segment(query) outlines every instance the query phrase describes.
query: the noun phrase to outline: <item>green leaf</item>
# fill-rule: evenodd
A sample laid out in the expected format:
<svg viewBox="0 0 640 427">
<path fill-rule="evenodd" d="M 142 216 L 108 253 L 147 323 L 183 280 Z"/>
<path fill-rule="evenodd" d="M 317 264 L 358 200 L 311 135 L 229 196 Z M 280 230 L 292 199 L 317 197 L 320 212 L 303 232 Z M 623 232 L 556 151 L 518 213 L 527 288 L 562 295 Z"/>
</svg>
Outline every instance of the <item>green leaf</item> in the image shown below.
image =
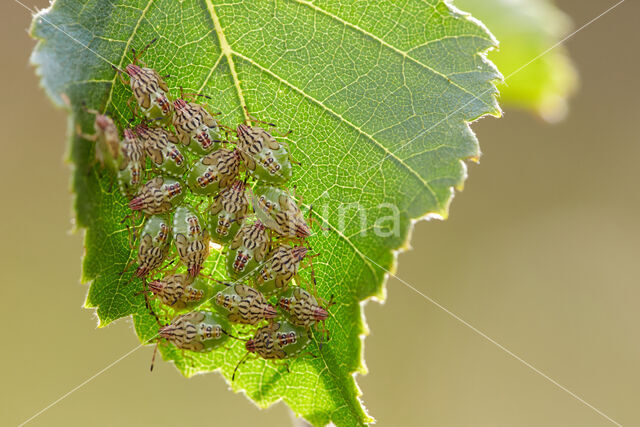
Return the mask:
<svg viewBox="0 0 640 427">
<path fill-rule="evenodd" d="M 465 159 L 477 159 L 480 149 L 467 123 L 487 114 L 500 115 L 494 82 L 501 75 L 483 56 L 496 42 L 482 26 L 437 0 L 408 0 L 399 8 L 394 1 L 363 2 L 352 0 L 307 2 L 302 0 L 198 1 L 88 1 L 60 0 L 34 18 L 33 35 L 40 40 L 33 55 L 44 87 L 57 105 L 69 100 L 72 110 L 70 129 L 74 129 L 76 119 L 89 132 L 92 118 L 80 110 L 81 103 L 108 112 L 125 123 L 130 114 L 126 104 L 131 91 L 120 83 L 109 61 L 121 69 L 131 61 L 131 47 L 139 49 L 155 37 L 159 38 L 143 59 L 168 79 L 174 96 L 179 87 L 212 95 L 211 111 L 221 111 L 220 121 L 230 125 L 243 121 L 243 103 L 257 117 L 277 123 L 280 129 L 295 131 L 288 137 L 293 155 L 303 166 L 295 168 L 292 185 L 330 230 L 323 232 L 317 224 L 309 245 L 321 255 L 314 260 L 319 296 L 336 298 L 327 323 L 332 339 L 322 346 L 312 345 L 314 356 L 292 359 L 287 368 L 253 359 L 242 365 L 232 387 L 243 391 L 262 408 L 280 399 L 313 424 L 359 425 L 372 421 L 362 405 L 353 373 L 364 373 L 362 337 L 367 334 L 361 303 L 371 297 L 384 298 L 383 284 L 388 270 L 394 271 L 397 250 L 407 247 L 412 221 L 429 215 L 446 217 L 454 188 L 461 188 L 466 175 Z M 127 214 L 126 201 L 112 184 L 113 178 L 92 168 L 93 146 L 83 139 L 72 137 L 70 156 L 75 166 L 73 182 L 78 225 L 86 229 L 83 281 L 91 283 L 85 306 L 96 308 L 101 326 L 131 314 L 142 343 L 156 335 L 157 325 L 144 306 L 140 283 L 120 274 L 135 255 L 129 248 L 128 232 L 119 221 Z M 233 341 L 231 350 L 187 357 L 169 346 L 160 346 L 163 358 L 172 360 L 186 376 L 219 369 L 228 380 L 245 351 L 242 342 Z M 224 263 L 213 253 L 204 271 L 222 277 Z M 397 222 L 385 217 L 396 213 Z"/>
<path fill-rule="evenodd" d="M 567 100 L 577 88 L 578 76 L 566 49 L 561 45 L 548 52 L 545 52 L 567 35 L 570 25 L 568 17 L 554 5 L 553 0 L 454 0 L 454 6 L 470 13 L 484 23 L 500 41 L 500 49 L 490 53 L 489 57 L 499 68 L 505 76 L 505 82 L 500 88 L 501 100 L 504 104 L 535 111 L 544 118 L 550 121 L 556 121 L 564 117 L 568 109 Z"/>
</svg>

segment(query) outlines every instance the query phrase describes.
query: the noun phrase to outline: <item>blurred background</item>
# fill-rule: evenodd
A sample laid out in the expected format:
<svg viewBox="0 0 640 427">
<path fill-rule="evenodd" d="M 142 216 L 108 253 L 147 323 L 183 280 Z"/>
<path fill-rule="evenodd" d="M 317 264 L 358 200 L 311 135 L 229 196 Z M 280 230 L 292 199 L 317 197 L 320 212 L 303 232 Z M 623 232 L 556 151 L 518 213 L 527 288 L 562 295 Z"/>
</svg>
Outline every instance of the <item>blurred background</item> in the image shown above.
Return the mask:
<svg viewBox="0 0 640 427">
<path fill-rule="evenodd" d="M 638 272 L 640 238 L 639 145 L 640 97 L 637 20 L 640 10 L 638 2 L 628 1 L 570 39 L 565 45 L 580 75 L 580 89 L 570 101 L 564 120 L 551 124 L 530 113 L 506 107 L 502 120 L 486 118 L 473 125 L 484 153 L 480 165 L 470 165 L 465 191 L 456 196 L 449 220 L 417 223 L 413 235 L 413 250 L 399 256 L 398 276 L 464 319 L 623 425 L 640 425 L 640 333 L 640 287 Z M 17 3 L 4 0 L 0 6 L 0 44 L 3 57 L 0 109 L 4 159 L 0 172 L 4 190 L 0 247 L 3 350 L 0 354 L 0 417 L 4 426 L 22 422 L 139 345 L 128 318 L 98 331 L 94 314 L 83 307 L 87 287 L 79 283 L 83 233 L 73 233 L 69 166 L 65 164 L 66 114 L 52 107 L 27 61 L 34 43 L 27 35 L 31 14 Z M 495 426 L 606 426 L 608 421 L 405 286 L 400 280 L 389 280 L 385 305 L 370 301 L 365 310 L 371 334 L 364 342 L 369 374 L 358 378 L 367 406 L 380 425 Z M 282 403 L 261 412 L 241 395 L 232 394 L 217 373 L 186 380 L 170 364 L 159 363 L 150 375 L 151 346 L 136 351 L 35 419 L 33 425 L 226 425 L 291 425 L 289 411 Z M 607 1 L 559 0 L 556 4 L 569 15 L 576 29 L 615 3 Z M 29 6 L 47 7 L 47 2 L 30 0 Z"/>
</svg>

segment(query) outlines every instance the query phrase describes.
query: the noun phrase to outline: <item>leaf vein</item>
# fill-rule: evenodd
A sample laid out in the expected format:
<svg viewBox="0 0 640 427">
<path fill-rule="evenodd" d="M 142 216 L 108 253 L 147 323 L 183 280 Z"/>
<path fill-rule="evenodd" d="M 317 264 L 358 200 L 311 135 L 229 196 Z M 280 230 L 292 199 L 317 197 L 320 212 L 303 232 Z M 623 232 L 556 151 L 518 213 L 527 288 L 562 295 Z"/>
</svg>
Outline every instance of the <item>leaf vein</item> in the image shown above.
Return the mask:
<svg viewBox="0 0 640 427">
<path fill-rule="evenodd" d="M 413 57 L 406 52 L 385 41 L 376 35 L 369 32 L 355 24 L 353 24 L 305 0 L 291 0 L 297 3 L 305 5 L 316 11 L 325 15 L 346 26 L 351 28 L 372 39 L 399 54 L 405 58 L 431 72 L 435 75 L 444 79 L 454 87 L 473 97 L 491 109 L 494 109 L 494 107 L 465 88 L 452 80 L 446 75 Z"/>
<path fill-rule="evenodd" d="M 236 70 L 232 55 L 233 52 L 227 40 L 214 6 L 211 0 L 206 0 L 207 9 L 214 26 L 218 39 L 221 51 L 226 58 L 229 66 L 232 77 L 246 122 L 249 123 L 249 119 L 246 107 L 244 96 Z"/>
<path fill-rule="evenodd" d="M 351 246 L 354 251 L 364 262 L 368 266 L 372 273 L 374 278 L 376 277 L 376 271 L 372 265 L 369 261 L 367 256 L 363 254 L 351 240 L 350 238 L 345 235 L 327 219 L 323 217 L 314 210 L 314 215 L 330 226 L 333 231 L 341 238 Z M 310 205 L 303 204 L 304 208 L 311 209 Z"/>
<path fill-rule="evenodd" d="M 130 45 L 134 38 L 141 23 L 154 0 L 149 0 L 146 6 L 142 11 L 140 16 L 130 36 L 125 45 L 122 55 L 118 64 L 118 69 L 121 69 Z M 103 114 L 106 112 L 108 107 L 112 100 L 113 95 L 116 81 L 118 77 L 118 71 L 116 70 L 112 81 L 108 97 L 104 107 Z"/>
<path fill-rule="evenodd" d="M 220 62 L 225 55 L 224 53 L 221 53 L 218 58 L 215 62 L 213 66 L 211 68 L 208 74 L 205 78 L 202 84 L 198 90 L 197 91 L 199 94 L 203 90 L 209 81 Z"/>
</svg>

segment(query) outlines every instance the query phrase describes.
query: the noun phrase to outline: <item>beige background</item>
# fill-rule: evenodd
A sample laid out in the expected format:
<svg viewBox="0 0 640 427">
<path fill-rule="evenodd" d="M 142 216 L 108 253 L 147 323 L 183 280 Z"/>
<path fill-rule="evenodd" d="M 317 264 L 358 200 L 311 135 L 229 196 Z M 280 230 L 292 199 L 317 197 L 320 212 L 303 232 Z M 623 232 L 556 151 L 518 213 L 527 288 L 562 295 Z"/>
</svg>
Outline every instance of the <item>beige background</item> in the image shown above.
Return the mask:
<svg viewBox="0 0 640 427">
<path fill-rule="evenodd" d="M 508 111 L 502 120 L 486 119 L 475 125 L 484 153 L 481 166 L 470 165 L 470 179 L 453 204 L 450 221 L 417 224 L 411 252 L 401 255 L 398 275 L 623 424 L 640 426 L 640 333 L 640 284 L 638 278 L 640 227 L 638 219 L 640 146 L 637 131 L 640 115 L 638 72 L 638 3 L 630 0 L 570 40 L 567 45 L 582 75 L 582 87 L 565 122 L 550 126 L 525 113 Z M 2 57 L 0 115 L 3 160 L 0 175 L 3 191 L 0 221 L 4 229 L 0 240 L 2 348 L 0 355 L 0 424 L 15 426 L 138 345 L 129 320 L 98 331 L 93 313 L 82 308 L 87 287 L 79 283 L 81 234 L 71 234 L 69 169 L 63 162 L 66 116 L 52 107 L 41 90 L 27 59 L 33 43 L 26 35 L 30 14 L 11 0 L 1 2 L 0 50 Z M 359 379 L 367 405 L 382 425 L 495 426 L 607 426 L 606 420 L 394 279 L 389 282 L 387 304 L 369 303 L 366 313 L 372 333 L 365 343 L 369 375 Z M 34 420 L 33 425 L 225 425 L 289 425 L 288 410 L 282 404 L 261 413 L 241 395 L 232 394 L 217 374 L 184 380 L 171 365 L 160 363 L 152 375 L 148 371 L 152 348 L 144 348 L 131 355 Z M 613 1 L 560 0 L 578 27 L 605 10 Z"/>
</svg>

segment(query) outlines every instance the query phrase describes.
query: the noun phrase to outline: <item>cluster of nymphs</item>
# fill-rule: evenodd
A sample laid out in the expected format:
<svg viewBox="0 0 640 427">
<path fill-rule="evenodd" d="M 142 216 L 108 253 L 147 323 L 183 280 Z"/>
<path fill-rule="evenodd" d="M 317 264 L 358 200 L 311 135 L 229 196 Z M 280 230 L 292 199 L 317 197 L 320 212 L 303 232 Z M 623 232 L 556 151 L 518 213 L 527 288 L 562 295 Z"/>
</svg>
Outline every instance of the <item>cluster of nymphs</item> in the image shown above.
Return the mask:
<svg viewBox="0 0 640 427">
<path fill-rule="evenodd" d="M 96 162 L 116 174 L 121 193 L 129 200 L 132 248 L 137 251 L 137 268 L 134 274 L 142 280 L 147 305 L 160 324 L 157 340 L 163 339 L 185 351 L 208 352 L 221 347 L 230 338 L 245 340 L 247 352 L 266 359 L 285 359 L 301 354 L 312 340 L 311 328 L 324 324 L 329 304 L 317 296 L 315 279 L 307 282 L 309 290 L 293 285 L 292 278 L 300 285 L 298 272 L 302 264 L 310 264 L 310 254 L 307 242 L 311 229 L 291 194 L 284 187 L 292 174 L 292 162 L 287 145 L 262 127 L 240 124 L 234 129 L 219 123 L 205 107 L 195 102 L 197 94 L 186 95 L 180 89 L 180 97 L 171 100 L 168 86 L 157 72 L 141 63 L 134 50 L 134 62 L 118 73 L 123 83 L 131 88 L 134 118 L 122 132 L 108 115 L 86 110 L 95 115 L 94 134 L 77 133 L 95 143 Z M 225 251 L 227 277 L 218 280 L 204 274 L 202 270 L 212 248 Z M 238 335 L 248 334 L 243 338 L 231 334 L 230 323 L 252 325 L 235 329 Z M 272 125 L 252 118 L 247 123 Z M 156 298 L 159 302 L 149 305 L 149 298 Z"/>
</svg>

